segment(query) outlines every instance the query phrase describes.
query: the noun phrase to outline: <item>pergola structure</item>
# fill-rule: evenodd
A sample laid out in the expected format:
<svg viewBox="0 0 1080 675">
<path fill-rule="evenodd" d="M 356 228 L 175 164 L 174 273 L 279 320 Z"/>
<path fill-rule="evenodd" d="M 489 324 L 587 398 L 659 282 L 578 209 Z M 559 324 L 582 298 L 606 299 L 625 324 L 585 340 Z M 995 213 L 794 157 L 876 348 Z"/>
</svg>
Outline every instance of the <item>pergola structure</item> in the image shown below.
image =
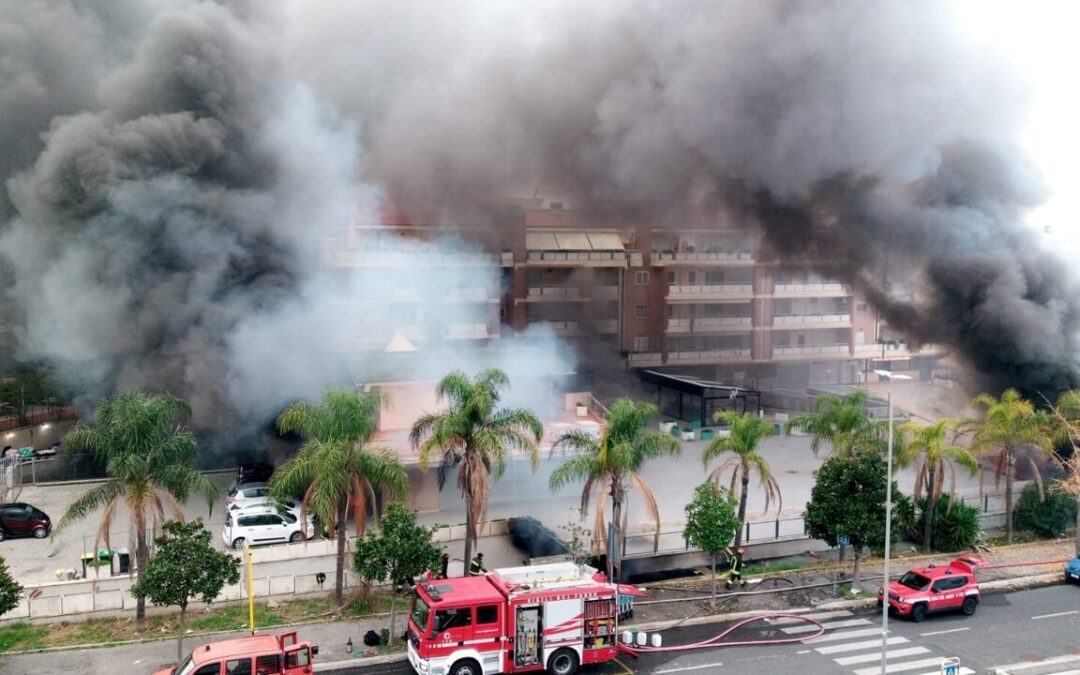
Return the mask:
<svg viewBox="0 0 1080 675">
<path fill-rule="evenodd" d="M 639 373 L 643 381 L 657 386 L 657 406 L 663 415 L 663 395 L 665 390 L 677 393 L 677 417 L 681 420 L 687 419 L 684 413 L 688 405 L 696 404 L 699 422 L 703 426 L 707 426 L 712 420 L 712 414 L 716 411 L 750 412 L 757 414 L 761 407 L 761 391 L 738 387 L 696 377 L 684 375 L 669 374 L 651 370 L 644 370 Z M 685 401 L 688 396 L 691 400 Z"/>
</svg>

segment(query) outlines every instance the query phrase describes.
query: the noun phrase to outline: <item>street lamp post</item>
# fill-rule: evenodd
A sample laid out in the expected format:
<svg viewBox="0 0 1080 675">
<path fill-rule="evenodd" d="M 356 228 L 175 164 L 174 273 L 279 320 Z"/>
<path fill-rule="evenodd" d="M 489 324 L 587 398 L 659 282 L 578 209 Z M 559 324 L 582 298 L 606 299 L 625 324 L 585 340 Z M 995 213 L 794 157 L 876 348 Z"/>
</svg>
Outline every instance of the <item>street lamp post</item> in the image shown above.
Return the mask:
<svg viewBox="0 0 1080 675">
<path fill-rule="evenodd" d="M 888 613 L 889 605 L 888 598 L 890 574 L 892 485 L 893 431 L 893 411 L 891 399 L 891 383 L 895 380 L 911 380 L 910 376 L 899 374 L 884 370 L 875 370 L 874 373 L 881 377 L 888 379 L 890 383 L 887 391 L 888 413 L 887 472 L 886 519 L 882 607 L 881 675 L 885 675 L 887 671 L 887 647 Z"/>
</svg>

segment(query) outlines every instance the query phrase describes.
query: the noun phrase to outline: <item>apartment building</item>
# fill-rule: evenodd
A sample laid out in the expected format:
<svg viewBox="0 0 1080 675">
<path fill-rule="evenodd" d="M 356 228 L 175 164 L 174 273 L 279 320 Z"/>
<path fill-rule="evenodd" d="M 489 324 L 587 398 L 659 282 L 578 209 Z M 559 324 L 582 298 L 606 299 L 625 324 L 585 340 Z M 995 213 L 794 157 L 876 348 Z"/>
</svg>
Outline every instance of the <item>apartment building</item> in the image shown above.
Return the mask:
<svg viewBox="0 0 1080 675">
<path fill-rule="evenodd" d="M 804 269 L 783 265 L 769 252 L 758 233 L 723 223 L 666 228 L 647 222 L 602 220 L 538 200 L 520 200 L 502 212 L 495 227 L 455 228 L 453 239 L 444 239 L 435 225 L 400 222 L 353 225 L 343 240 L 328 246 L 327 265 L 407 270 L 391 292 L 372 300 L 379 319 L 371 335 L 351 336 L 350 348 L 388 351 L 407 350 L 506 348 L 542 335 L 555 334 L 587 355 L 608 354 L 623 367 L 667 370 L 758 389 L 789 388 L 859 382 L 869 370 L 881 367 L 929 374 L 937 354 L 932 348 L 913 349 L 900 336 L 892 336 L 875 312 L 846 285 Z M 401 252 L 402 236 L 412 243 Z"/>
</svg>

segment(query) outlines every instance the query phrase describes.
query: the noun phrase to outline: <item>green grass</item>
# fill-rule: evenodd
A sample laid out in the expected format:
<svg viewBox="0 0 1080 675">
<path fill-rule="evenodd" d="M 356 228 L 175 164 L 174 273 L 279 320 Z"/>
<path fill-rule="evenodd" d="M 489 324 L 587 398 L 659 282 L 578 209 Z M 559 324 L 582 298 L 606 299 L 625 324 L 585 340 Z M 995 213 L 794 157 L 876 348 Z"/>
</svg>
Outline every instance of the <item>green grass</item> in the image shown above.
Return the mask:
<svg viewBox="0 0 1080 675">
<path fill-rule="evenodd" d="M 24 649 L 31 648 L 49 633 L 49 627 L 33 626 L 23 623 L 16 623 L 0 628 L 0 653 L 18 649 Z"/>
<path fill-rule="evenodd" d="M 770 563 L 746 565 L 743 572 L 744 577 L 753 575 L 754 576 L 777 573 L 787 571 L 796 571 L 811 566 L 805 563 L 787 562 L 779 562 L 777 563 Z M 816 562 L 812 566 L 818 566 L 821 564 Z"/>
</svg>

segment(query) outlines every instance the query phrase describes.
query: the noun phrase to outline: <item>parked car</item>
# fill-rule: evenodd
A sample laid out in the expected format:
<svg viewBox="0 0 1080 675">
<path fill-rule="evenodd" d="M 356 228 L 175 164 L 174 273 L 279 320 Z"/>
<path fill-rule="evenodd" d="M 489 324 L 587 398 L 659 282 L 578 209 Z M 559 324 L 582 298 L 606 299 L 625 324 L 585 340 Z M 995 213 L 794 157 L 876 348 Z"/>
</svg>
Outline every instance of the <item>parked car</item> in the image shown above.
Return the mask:
<svg viewBox="0 0 1080 675">
<path fill-rule="evenodd" d="M 974 614 L 980 600 L 980 590 L 974 574 L 976 569 L 986 563 L 980 559 L 970 556 L 955 558 L 948 566 L 931 565 L 910 570 L 889 585 L 888 593 L 889 613 L 909 617 L 916 622 L 922 622 L 930 612 L 960 611 L 967 616 Z M 879 608 L 883 601 L 883 589 L 879 587 L 878 596 Z"/>
<path fill-rule="evenodd" d="M 221 641 L 197 646 L 182 664 L 157 671 L 153 675 L 196 675 L 208 673 L 237 673 L 265 675 L 299 675 L 311 673 L 313 669 L 313 657 L 319 653 L 319 648 L 309 642 L 299 642 L 295 631 L 276 636 L 270 635 L 260 635 Z"/>
<path fill-rule="evenodd" d="M 227 494 L 226 501 L 226 511 L 232 511 L 247 507 L 265 503 L 269 496 L 269 490 L 267 484 L 263 483 L 254 483 L 243 485 L 234 484 L 230 488 Z"/>
<path fill-rule="evenodd" d="M 272 465 L 263 463 L 244 463 L 239 465 L 235 484 L 240 485 L 251 483 L 267 483 L 275 470 Z"/>
<path fill-rule="evenodd" d="M 1066 583 L 1080 583 L 1080 554 L 1067 563 L 1064 570 L 1065 580 Z"/>
<path fill-rule="evenodd" d="M 299 517 L 270 505 L 263 505 L 234 510 L 229 513 L 222 535 L 225 545 L 234 549 L 242 549 L 245 543 L 256 545 L 301 541 L 303 537 L 314 538 L 315 530 L 313 521 L 309 516 L 302 530 Z"/>
<path fill-rule="evenodd" d="M 47 538 L 51 532 L 51 519 L 46 513 L 31 505 L 24 503 L 8 503 L 0 506 L 0 540 L 10 537 L 19 537 L 32 536 L 39 539 Z"/>
</svg>

